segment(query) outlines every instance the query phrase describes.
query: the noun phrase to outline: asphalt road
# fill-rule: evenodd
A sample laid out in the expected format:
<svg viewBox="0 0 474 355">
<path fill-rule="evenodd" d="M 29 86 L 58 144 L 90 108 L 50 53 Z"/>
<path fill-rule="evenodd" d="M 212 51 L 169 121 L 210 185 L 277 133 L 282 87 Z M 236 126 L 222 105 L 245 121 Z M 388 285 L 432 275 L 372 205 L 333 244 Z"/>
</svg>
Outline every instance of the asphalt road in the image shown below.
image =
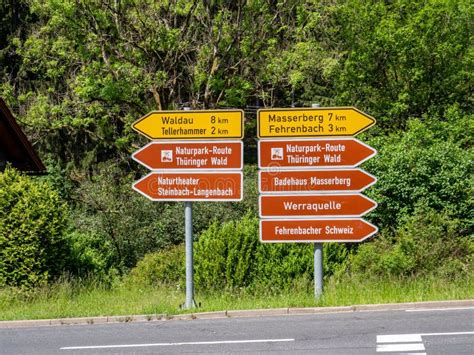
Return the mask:
<svg viewBox="0 0 474 355">
<path fill-rule="evenodd" d="M 444 354 L 474 354 L 474 307 L 412 310 L 340 313 L 249 318 L 203 319 L 184 321 L 163 321 L 99 325 L 57 326 L 0 329 L 0 354 L 158 354 L 162 353 L 221 354 L 271 353 L 292 354 Z"/>
</svg>

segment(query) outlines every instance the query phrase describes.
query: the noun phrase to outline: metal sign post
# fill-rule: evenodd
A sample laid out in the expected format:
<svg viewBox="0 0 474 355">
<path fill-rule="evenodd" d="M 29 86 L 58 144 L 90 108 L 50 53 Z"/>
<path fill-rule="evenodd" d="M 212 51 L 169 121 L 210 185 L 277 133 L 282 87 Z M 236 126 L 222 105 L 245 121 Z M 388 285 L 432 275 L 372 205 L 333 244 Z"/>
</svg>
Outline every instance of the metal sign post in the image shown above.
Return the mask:
<svg viewBox="0 0 474 355">
<path fill-rule="evenodd" d="M 314 243 L 314 294 L 316 299 L 318 299 L 322 296 L 323 290 L 323 247 L 322 243 Z M 316 108 L 320 107 L 320 103 L 313 103 L 311 108 Z"/>
<path fill-rule="evenodd" d="M 316 299 L 322 296 L 323 288 L 323 243 L 314 243 L 314 294 Z"/>
<path fill-rule="evenodd" d="M 243 144 L 241 140 L 244 134 L 244 112 L 240 110 L 193 110 L 184 106 L 182 111 L 153 111 L 132 124 L 132 128 L 153 141 L 133 154 L 132 158 L 152 171 L 132 185 L 133 189 L 153 201 L 183 201 L 185 213 L 185 236 L 186 298 L 182 308 L 191 309 L 197 307 L 194 299 L 193 238 L 192 201 L 241 201 L 243 197 Z"/>
<path fill-rule="evenodd" d="M 323 276 L 324 272 L 323 265 L 323 243 L 314 243 L 314 296 L 316 299 L 320 298 L 323 294 Z M 314 108 L 322 106 L 318 103 L 314 103 L 310 106 Z"/>
<path fill-rule="evenodd" d="M 192 209 L 192 202 L 184 202 L 185 214 L 185 248 L 186 270 L 186 295 L 185 308 L 190 309 L 195 306 L 194 297 L 193 265 L 193 232 Z"/>
<path fill-rule="evenodd" d="M 186 280 L 186 290 L 185 309 L 190 309 L 195 306 L 194 297 L 194 280 L 193 247 L 193 233 L 192 210 L 192 202 L 188 201 L 184 202 L 185 216 L 185 246 Z M 189 111 L 191 107 L 184 107 L 183 110 Z"/>
</svg>

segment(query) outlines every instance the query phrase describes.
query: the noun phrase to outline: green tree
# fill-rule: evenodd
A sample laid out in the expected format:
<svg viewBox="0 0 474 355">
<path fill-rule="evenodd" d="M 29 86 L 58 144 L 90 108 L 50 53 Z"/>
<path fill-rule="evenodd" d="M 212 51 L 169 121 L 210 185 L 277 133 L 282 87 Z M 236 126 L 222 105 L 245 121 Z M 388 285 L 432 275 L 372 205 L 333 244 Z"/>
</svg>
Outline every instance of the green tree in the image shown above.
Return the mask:
<svg viewBox="0 0 474 355">
<path fill-rule="evenodd" d="M 126 169 L 128 156 L 142 141 L 131 129 L 131 123 L 152 109 L 176 109 L 185 103 L 195 108 L 224 107 L 244 107 L 248 105 L 287 106 L 294 102 L 301 104 L 317 101 L 324 105 L 353 105 L 374 115 L 384 130 L 403 129 L 409 116 L 421 117 L 424 113 L 441 115 L 447 106 L 457 102 L 464 111 L 471 109 L 470 93 L 472 84 L 471 5 L 468 1 L 431 0 L 426 2 L 402 0 L 390 1 L 295 0 L 231 2 L 213 1 L 176 1 L 159 2 L 148 0 L 111 1 L 30 0 L 14 11 L 7 7 L 5 20 L 18 17 L 23 20 L 14 22 L 19 30 L 6 31 L 8 56 L 15 56 L 15 70 L 2 75 L 1 92 L 20 113 L 19 117 L 42 152 L 50 154 L 61 163 L 92 174 L 96 163 L 118 158 Z M 249 117 L 247 124 L 254 128 L 253 118 Z"/>
<path fill-rule="evenodd" d="M 261 55 L 268 46 L 276 47 L 274 43 L 286 41 L 286 37 L 280 37 L 282 23 L 287 22 L 294 5 L 287 10 L 283 1 L 276 4 L 270 1 L 244 2 L 173 1 L 167 2 L 145 1 L 30 1 L 30 10 L 38 19 L 25 40 L 15 37 L 12 41 L 17 42 L 15 54 L 23 58 L 16 78 L 5 78 L 4 94 L 7 89 L 15 91 L 9 97 L 12 105 L 20 108 L 21 119 L 30 130 L 32 139 L 38 142 L 41 150 L 52 155 L 63 163 L 84 170 L 89 169 L 99 162 L 118 157 L 124 161 L 137 145 L 138 135 L 131 130 L 131 123 L 152 109 L 174 109 L 185 103 L 196 108 L 235 106 L 244 107 L 256 93 L 264 93 L 266 84 L 256 80 L 255 72 L 262 72 L 264 59 Z"/>
<path fill-rule="evenodd" d="M 371 1 L 351 0 L 344 2 L 335 13 L 335 27 L 334 38 L 344 59 L 338 62 L 337 68 L 333 72 L 335 100 L 338 104 L 353 105 L 370 113 L 379 120 L 379 124 L 385 129 L 404 128 L 409 117 L 420 117 L 424 114 L 435 115 L 442 115 L 451 104 L 458 103 L 463 110 L 470 110 L 472 105 L 471 96 L 473 77 L 472 64 L 472 1 L 457 1 L 438 0 L 422 1 L 399 0 L 391 1 Z"/>
<path fill-rule="evenodd" d="M 401 225 L 408 215 L 412 214 L 417 204 L 422 203 L 438 212 L 448 211 L 451 216 L 460 220 L 463 227 L 459 229 L 459 233 L 465 235 L 472 233 L 474 216 L 473 215 L 472 196 L 474 189 L 473 173 L 474 169 L 474 160 L 472 115 L 464 115 L 455 107 L 451 107 L 443 119 L 435 118 L 423 120 L 413 119 L 408 122 L 408 129 L 404 134 L 396 133 L 371 139 L 368 143 L 378 150 L 378 155 L 365 163 L 364 168 L 379 178 L 377 182 L 366 194 L 378 202 L 378 207 L 371 215 L 376 224 L 383 228 L 396 228 Z"/>
<path fill-rule="evenodd" d="M 8 167 L 5 171 L 0 174 L 0 286 L 10 285 L 29 288 L 46 282 L 51 278 L 59 276 L 64 269 L 68 254 L 68 244 L 64 236 L 67 225 L 67 219 L 68 213 L 66 205 L 61 201 L 58 194 L 46 183 L 33 180 Z"/>
<path fill-rule="evenodd" d="M 22 57 L 16 51 L 18 44 L 25 40 L 36 20 L 36 16 L 30 13 L 27 1 L 19 0 L 5 0 L 0 3 L 0 78 L 3 78 L 0 82 L 0 92 L 12 99 L 14 91 L 12 84 L 17 75 L 22 62 Z"/>
</svg>

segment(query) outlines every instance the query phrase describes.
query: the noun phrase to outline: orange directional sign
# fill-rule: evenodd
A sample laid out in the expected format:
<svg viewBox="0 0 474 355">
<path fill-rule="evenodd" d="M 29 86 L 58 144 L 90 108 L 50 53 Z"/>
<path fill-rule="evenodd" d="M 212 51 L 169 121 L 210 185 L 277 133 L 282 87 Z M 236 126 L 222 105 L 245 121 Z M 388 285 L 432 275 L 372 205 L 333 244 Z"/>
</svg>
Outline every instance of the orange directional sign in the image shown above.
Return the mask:
<svg viewBox="0 0 474 355">
<path fill-rule="evenodd" d="M 214 170 L 237 169 L 242 169 L 243 161 L 243 145 L 241 141 L 232 142 L 232 141 L 185 141 L 181 142 L 151 142 L 132 155 L 132 158 L 143 165 L 152 170 L 163 169 L 195 169 L 206 170 L 210 169 Z"/>
<path fill-rule="evenodd" d="M 292 218 L 315 217 L 359 217 L 376 208 L 377 204 L 376 202 L 360 194 L 342 194 L 340 195 L 261 195 L 259 205 L 260 217 L 264 218 L 285 217 Z"/>
<path fill-rule="evenodd" d="M 243 176 L 242 172 L 201 172 L 197 173 L 189 172 L 176 172 L 170 173 L 153 172 L 133 184 L 133 189 L 137 191 L 153 201 L 238 201 L 242 200 L 243 184 Z"/>
<path fill-rule="evenodd" d="M 263 109 L 259 110 L 257 115 L 258 135 L 259 138 L 285 137 L 306 137 L 329 136 L 353 136 L 375 124 L 374 118 L 353 107 L 338 107 L 334 108 L 301 108 Z"/>
<path fill-rule="evenodd" d="M 338 167 L 354 167 L 374 156 L 377 151 L 355 138 L 339 138 L 337 139 L 283 140 L 259 140 L 258 147 L 259 168 L 270 168 L 274 167 L 289 168 L 310 168 L 331 166 Z"/>
<path fill-rule="evenodd" d="M 243 138 L 243 110 L 203 110 L 195 111 L 190 110 L 186 111 L 157 111 L 151 112 L 132 124 L 132 128 L 150 139 L 213 139 L 220 138 L 233 139 L 231 138 L 239 139 Z"/>
<path fill-rule="evenodd" d="M 377 180 L 375 177 L 360 169 L 342 169 L 338 170 L 313 170 L 259 171 L 259 193 L 275 193 L 298 192 L 303 193 L 322 192 L 345 191 L 361 191 L 374 184 Z"/>
<path fill-rule="evenodd" d="M 378 229 L 377 227 L 362 219 L 306 219 L 302 220 L 260 220 L 260 240 L 263 242 L 355 242 L 360 242 L 377 233 Z"/>
</svg>

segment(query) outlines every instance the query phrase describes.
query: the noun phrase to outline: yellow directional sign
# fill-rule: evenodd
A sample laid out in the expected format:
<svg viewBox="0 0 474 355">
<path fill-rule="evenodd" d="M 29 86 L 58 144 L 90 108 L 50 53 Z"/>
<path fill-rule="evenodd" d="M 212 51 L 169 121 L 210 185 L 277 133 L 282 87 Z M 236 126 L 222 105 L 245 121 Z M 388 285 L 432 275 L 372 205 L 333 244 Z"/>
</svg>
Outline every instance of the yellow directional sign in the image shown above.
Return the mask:
<svg viewBox="0 0 474 355">
<path fill-rule="evenodd" d="M 259 138 L 282 137 L 305 137 L 328 136 L 354 136 L 366 129 L 375 124 L 375 119 L 353 107 L 338 107 L 336 108 L 304 108 L 264 109 L 258 110 L 258 117 L 257 121 Z"/>
<path fill-rule="evenodd" d="M 199 139 L 226 138 L 239 139 L 243 138 L 243 119 L 244 115 L 242 110 L 187 110 L 180 111 L 155 111 L 151 112 L 135 122 L 132 126 L 135 130 L 151 139 Z"/>
</svg>

